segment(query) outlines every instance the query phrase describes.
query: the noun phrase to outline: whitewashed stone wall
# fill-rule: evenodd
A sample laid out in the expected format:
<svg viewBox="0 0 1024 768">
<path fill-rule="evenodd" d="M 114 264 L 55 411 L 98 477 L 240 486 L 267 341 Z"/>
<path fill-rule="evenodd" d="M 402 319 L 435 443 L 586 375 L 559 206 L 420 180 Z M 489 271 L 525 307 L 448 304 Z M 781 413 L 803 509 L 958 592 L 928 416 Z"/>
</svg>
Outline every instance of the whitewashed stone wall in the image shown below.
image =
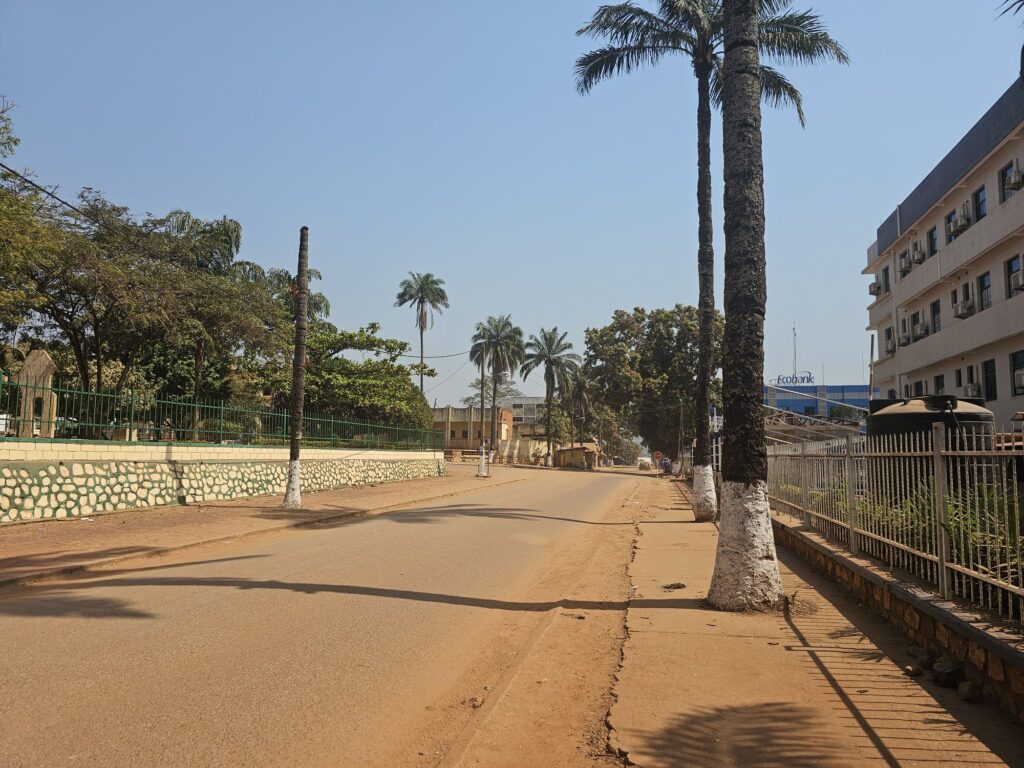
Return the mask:
<svg viewBox="0 0 1024 768">
<path fill-rule="evenodd" d="M 132 508 L 222 500 L 283 493 L 287 474 L 287 449 L 283 449 L 284 458 L 246 455 L 245 449 L 209 446 L 187 460 L 136 460 L 131 449 L 153 450 L 145 446 L 121 445 L 116 450 L 123 455 L 111 460 L 89 460 L 89 451 L 75 451 L 73 458 L 52 448 L 61 444 L 35 444 L 49 446 L 53 455 L 41 452 L 49 461 L 13 461 L 0 456 L 0 523 L 84 516 Z M 371 452 L 319 450 L 302 462 L 303 491 L 314 491 L 441 475 L 447 473 L 441 452 Z M 282 449 L 257 449 L 262 453 L 273 450 L 275 454 Z"/>
</svg>

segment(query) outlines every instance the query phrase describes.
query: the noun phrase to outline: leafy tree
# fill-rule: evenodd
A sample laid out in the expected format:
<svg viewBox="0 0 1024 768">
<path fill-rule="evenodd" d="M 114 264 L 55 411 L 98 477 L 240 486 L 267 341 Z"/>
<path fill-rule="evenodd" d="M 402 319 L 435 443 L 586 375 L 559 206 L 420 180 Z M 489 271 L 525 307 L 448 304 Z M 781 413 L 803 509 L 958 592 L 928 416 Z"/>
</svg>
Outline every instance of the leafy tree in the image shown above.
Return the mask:
<svg viewBox="0 0 1024 768">
<path fill-rule="evenodd" d="M 681 404 L 683 415 L 683 433 L 687 442 L 695 435 L 697 420 L 694 392 L 697 381 L 699 325 L 698 310 L 690 306 L 677 305 L 671 309 L 616 311 L 609 325 L 587 330 L 584 371 L 592 384 L 594 401 L 622 415 L 622 427 L 634 430 L 652 451 L 658 450 L 673 456 L 677 453 Z M 722 318 L 715 312 L 713 327 L 712 363 L 717 369 L 721 353 Z M 721 383 L 716 377 L 710 387 L 710 401 L 717 402 Z"/>
<path fill-rule="evenodd" d="M 0 158 L 8 157 L 14 154 L 15 150 L 19 143 L 19 139 L 15 136 L 10 115 L 14 108 L 14 104 L 8 101 L 2 96 L 0 96 Z"/>
<path fill-rule="evenodd" d="M 553 403 L 556 392 L 566 392 L 569 386 L 569 378 L 579 369 L 581 362 L 580 356 L 572 351 L 573 345 L 566 340 L 567 332 L 559 334 L 558 327 L 547 330 L 541 327 L 539 335 L 531 335 L 525 346 L 525 357 L 520 369 L 521 376 L 525 379 L 535 370 L 542 369 L 545 386 L 545 417 L 547 452 L 545 459 L 546 464 L 550 466 L 552 459 L 552 419 Z"/>
<path fill-rule="evenodd" d="M 485 402 L 485 407 L 489 407 L 502 400 L 507 398 L 523 396 L 523 392 L 517 387 L 510 374 L 505 373 L 498 376 L 496 390 L 498 399 Z M 481 389 L 485 391 L 494 389 L 491 377 L 485 374 L 482 380 L 479 376 L 469 384 L 470 394 L 462 398 L 460 402 L 467 407 L 480 405 L 481 401 L 478 393 Z"/>
<path fill-rule="evenodd" d="M 408 344 L 399 340 L 380 337 L 380 324 L 372 323 L 355 331 L 340 330 L 325 320 L 310 321 L 307 337 L 306 409 L 309 414 L 329 415 L 334 418 L 356 421 L 369 421 L 408 427 L 431 428 L 434 414 L 410 377 L 410 367 L 397 362 L 398 358 L 409 350 Z M 266 366 L 264 388 L 270 395 L 270 401 L 277 408 L 288 407 L 289 377 L 286 367 L 272 363 Z M 364 361 L 353 360 L 345 355 L 352 352 L 369 353 L 372 357 Z"/>
<path fill-rule="evenodd" d="M 28 324 L 42 339 L 57 334 L 68 345 L 74 357 L 78 379 L 82 388 L 103 391 L 107 384 L 105 365 L 108 360 L 120 360 L 122 369 L 114 388 L 122 387 L 138 353 L 155 339 L 179 333 L 188 316 L 181 288 L 185 281 L 181 267 L 175 263 L 160 230 L 164 222 L 151 216 L 137 223 L 125 208 L 111 204 L 88 188 L 79 196 L 78 211 L 68 212 L 45 207 L 38 212 L 43 226 L 50 227 L 55 246 L 43 258 L 19 261 L 9 279 L 30 296 Z"/>
<path fill-rule="evenodd" d="M 444 281 L 436 277 L 431 273 L 419 273 L 409 272 L 409 278 L 402 280 L 395 302 L 396 307 L 411 305 L 416 313 L 416 325 L 419 331 L 420 343 L 420 391 L 424 392 L 424 348 L 423 337 L 429 323 L 432 328 L 434 312 L 440 313 L 450 305 L 447 294 L 443 287 Z"/>
<path fill-rule="evenodd" d="M 634 439 L 636 432 L 633 422 L 634 417 L 627 413 L 596 401 L 592 405 L 589 422 L 590 428 L 606 456 L 618 459 L 626 464 L 635 464 L 639 456 L 639 446 Z"/>
<path fill-rule="evenodd" d="M 602 6 L 577 34 L 607 40 L 607 46 L 580 56 L 576 63 L 577 89 L 585 95 L 601 80 L 659 62 L 667 55 L 681 55 L 689 61 L 697 81 L 697 140 L 698 276 L 701 343 L 695 394 L 696 432 L 694 467 L 707 467 L 710 462 L 710 426 L 708 416 L 708 389 L 715 372 L 711 361 L 714 315 L 714 271 L 711 164 L 711 105 L 721 106 L 723 85 L 724 15 L 722 0 L 660 0 L 656 13 L 629 2 Z M 763 56 L 785 63 L 816 63 L 830 58 L 844 63 L 849 59 L 844 49 L 828 34 L 816 13 L 791 10 L 791 0 L 759 0 L 760 43 Z M 760 64 L 758 71 L 762 98 L 774 106 L 791 104 L 804 124 L 801 94 L 782 73 L 772 67 Z M 712 519 L 715 505 L 713 485 L 695 494 L 695 511 L 699 519 Z"/>
<path fill-rule="evenodd" d="M 763 330 L 766 299 L 764 230 L 765 224 L 759 70 L 759 40 L 758 11 L 763 0 L 725 0 L 725 71 L 723 91 L 725 273 L 724 307 L 726 316 L 723 365 L 724 432 L 722 466 L 722 507 L 715 565 L 707 602 L 725 610 L 773 610 L 782 606 L 783 594 L 773 537 L 767 492 L 767 462 L 762 397 L 764 359 Z"/>
<path fill-rule="evenodd" d="M 522 329 L 512 323 L 509 314 L 496 317 L 492 316 L 477 325 L 477 331 L 473 338 L 473 347 L 471 351 L 479 359 L 488 361 L 490 366 L 492 394 L 491 401 L 492 405 L 497 402 L 499 379 L 514 370 L 523 362 L 525 353 Z M 497 425 L 497 407 L 491 407 L 491 432 L 492 448 L 496 446 L 498 438 Z"/>
</svg>

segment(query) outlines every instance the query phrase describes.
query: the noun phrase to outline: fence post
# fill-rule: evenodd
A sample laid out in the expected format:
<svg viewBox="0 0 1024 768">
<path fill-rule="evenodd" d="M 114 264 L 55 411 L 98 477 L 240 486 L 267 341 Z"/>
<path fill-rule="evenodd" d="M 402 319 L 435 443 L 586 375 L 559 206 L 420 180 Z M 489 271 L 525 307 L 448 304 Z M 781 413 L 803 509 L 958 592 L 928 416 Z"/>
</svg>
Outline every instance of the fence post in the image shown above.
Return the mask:
<svg viewBox="0 0 1024 768">
<path fill-rule="evenodd" d="M 224 444 L 224 423 L 225 401 L 222 400 L 220 403 L 219 414 L 219 429 L 218 444 Z"/>
<path fill-rule="evenodd" d="M 807 455 L 807 445 L 806 441 L 801 441 L 801 487 L 802 493 L 801 506 L 804 513 L 804 522 L 806 527 L 812 527 L 812 517 L 810 513 L 810 497 L 809 488 L 810 474 L 809 461 Z"/>
<path fill-rule="evenodd" d="M 847 508 L 849 548 L 850 552 L 855 555 L 859 553 L 859 545 L 857 535 L 857 497 L 856 466 L 853 451 L 853 436 L 848 434 L 846 438 L 846 450 L 845 459 L 847 494 Z"/>
<path fill-rule="evenodd" d="M 932 426 L 933 480 L 934 487 L 933 500 L 933 522 L 936 528 L 936 553 L 938 561 L 938 586 L 942 598 L 949 598 L 950 593 L 947 563 L 950 549 L 947 522 L 946 498 L 947 494 L 947 461 L 944 452 L 946 445 L 946 425 L 938 421 Z"/>
</svg>

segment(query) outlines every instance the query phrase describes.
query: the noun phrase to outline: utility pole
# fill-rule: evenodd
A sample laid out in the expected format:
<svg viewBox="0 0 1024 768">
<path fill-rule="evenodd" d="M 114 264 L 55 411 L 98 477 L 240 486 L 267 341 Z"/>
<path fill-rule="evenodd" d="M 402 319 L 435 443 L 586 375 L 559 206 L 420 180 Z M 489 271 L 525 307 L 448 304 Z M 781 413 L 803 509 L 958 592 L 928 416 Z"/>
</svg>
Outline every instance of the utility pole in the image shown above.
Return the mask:
<svg viewBox="0 0 1024 768">
<path fill-rule="evenodd" d="M 677 453 L 677 460 L 680 464 L 680 468 L 682 467 L 683 447 L 683 440 L 684 402 L 681 398 L 680 405 L 678 436 Z"/>
<path fill-rule="evenodd" d="M 296 281 L 296 299 L 295 334 L 291 398 L 290 451 L 287 483 L 283 506 L 290 508 L 301 508 L 300 446 L 302 437 L 302 426 L 304 406 L 304 392 L 306 357 L 306 342 L 308 295 L 308 227 L 304 226 L 300 230 L 300 240 Z"/>
</svg>

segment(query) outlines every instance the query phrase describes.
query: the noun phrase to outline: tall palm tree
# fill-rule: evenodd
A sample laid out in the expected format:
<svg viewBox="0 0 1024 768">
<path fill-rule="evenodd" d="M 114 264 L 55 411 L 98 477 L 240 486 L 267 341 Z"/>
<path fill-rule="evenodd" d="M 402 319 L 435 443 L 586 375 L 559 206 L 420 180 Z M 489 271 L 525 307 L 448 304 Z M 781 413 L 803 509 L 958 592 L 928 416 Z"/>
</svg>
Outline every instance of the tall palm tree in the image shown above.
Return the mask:
<svg viewBox="0 0 1024 768">
<path fill-rule="evenodd" d="M 485 323 L 476 323 L 475 330 L 470 351 L 470 360 L 480 366 L 480 403 L 481 425 L 481 447 L 482 445 L 482 427 L 485 409 L 486 405 L 485 400 L 485 388 L 486 366 L 488 361 L 487 352 L 487 345 L 485 339 Z M 470 431 L 472 431 L 472 424 L 470 424 Z"/>
<path fill-rule="evenodd" d="M 441 315 L 443 309 L 450 307 L 447 294 L 443 287 L 444 281 L 436 277 L 431 273 L 418 273 L 410 272 L 408 278 L 402 280 L 395 302 L 396 307 L 411 305 L 416 313 L 416 325 L 419 330 L 420 342 L 420 384 L 421 394 L 424 390 L 424 350 L 423 337 L 428 325 L 432 328 L 434 311 Z"/>
<path fill-rule="evenodd" d="M 767 492 L 767 465 L 762 398 L 764 358 L 763 337 L 766 296 L 764 231 L 765 227 L 760 97 L 758 27 L 759 0 L 724 0 L 726 48 L 723 99 L 725 273 L 723 363 L 724 434 L 722 472 L 722 509 L 715 565 L 708 597 L 709 604 L 728 610 L 770 610 L 781 606 L 783 595 L 771 525 Z"/>
<path fill-rule="evenodd" d="M 606 46 L 581 56 L 576 63 L 577 89 L 585 95 L 601 80 L 659 63 L 664 56 L 678 54 L 688 58 L 697 81 L 697 109 L 698 297 L 699 321 L 698 367 L 695 393 L 694 510 L 698 520 L 711 520 L 718 508 L 710 463 L 710 428 L 708 391 L 713 372 L 714 316 L 714 270 L 711 163 L 711 106 L 721 106 L 724 41 L 724 20 L 722 0 L 659 0 L 657 12 L 652 12 L 628 2 L 600 7 L 593 17 L 577 34 L 607 40 Z M 817 13 L 790 10 L 791 0 L 760 0 L 758 7 L 762 34 L 759 43 L 762 54 L 779 62 L 811 64 L 830 59 L 845 63 L 849 60 L 845 51 L 826 31 Z M 763 99 L 773 106 L 792 105 L 804 124 L 801 94 L 783 74 L 770 66 L 758 65 Z"/>
<path fill-rule="evenodd" d="M 548 330 L 541 328 L 539 335 L 531 335 L 525 346 L 525 356 L 519 372 L 524 379 L 534 371 L 542 368 L 545 384 L 545 427 L 547 447 L 546 465 L 550 467 L 552 458 L 552 442 L 551 421 L 552 405 L 556 390 L 562 392 L 567 391 L 570 379 L 579 369 L 581 364 L 581 357 L 572 351 L 573 345 L 566 341 L 567 331 L 559 334 L 558 327 Z"/>
<path fill-rule="evenodd" d="M 491 316 L 477 326 L 477 331 L 473 338 L 474 346 L 482 345 L 486 359 L 490 363 L 492 387 L 491 428 L 491 448 L 495 448 L 498 438 L 497 426 L 498 422 L 496 403 L 498 387 L 504 374 L 513 372 L 524 361 L 525 351 L 522 329 L 512 323 L 510 315 L 506 314 L 498 317 Z"/>
</svg>

